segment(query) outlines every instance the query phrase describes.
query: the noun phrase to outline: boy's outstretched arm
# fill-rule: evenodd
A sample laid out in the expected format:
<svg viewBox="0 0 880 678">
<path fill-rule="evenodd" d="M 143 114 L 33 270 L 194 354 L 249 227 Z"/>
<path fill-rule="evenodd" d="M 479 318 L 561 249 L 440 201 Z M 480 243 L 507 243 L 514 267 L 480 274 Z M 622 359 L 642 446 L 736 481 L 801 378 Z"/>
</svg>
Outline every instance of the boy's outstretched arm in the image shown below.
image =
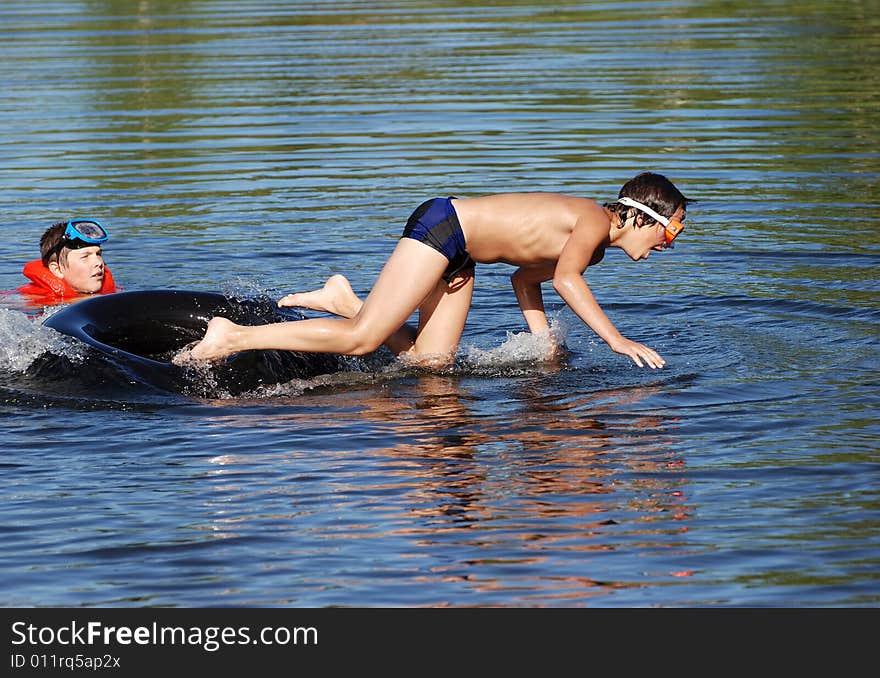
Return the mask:
<svg viewBox="0 0 880 678">
<path fill-rule="evenodd" d="M 664 359 L 652 349 L 640 343 L 628 339 L 621 334 L 606 315 L 599 305 L 583 276 L 595 251 L 600 247 L 607 231 L 595 224 L 579 223 L 572 232 L 556 265 L 553 277 L 553 286 L 572 311 L 609 345 L 612 351 L 629 357 L 640 367 L 644 366 L 643 361 L 652 368 L 661 368 L 665 363 Z"/>
</svg>

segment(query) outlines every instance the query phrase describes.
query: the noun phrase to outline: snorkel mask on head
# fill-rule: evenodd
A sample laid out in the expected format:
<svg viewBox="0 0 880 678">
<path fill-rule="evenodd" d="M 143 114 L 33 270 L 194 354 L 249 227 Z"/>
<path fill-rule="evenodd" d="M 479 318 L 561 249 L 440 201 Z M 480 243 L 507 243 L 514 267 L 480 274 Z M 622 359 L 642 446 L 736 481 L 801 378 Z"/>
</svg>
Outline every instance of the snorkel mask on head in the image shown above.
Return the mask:
<svg viewBox="0 0 880 678">
<path fill-rule="evenodd" d="M 619 198 L 617 202 L 640 210 L 653 218 L 664 226 L 665 230 L 665 248 L 671 248 L 674 240 L 684 229 L 684 225 L 680 221 L 668 218 L 661 215 L 647 206 L 629 197 Z"/>
<path fill-rule="evenodd" d="M 67 222 L 65 231 L 62 237 L 62 241 L 66 244 L 73 240 L 79 240 L 92 245 L 103 243 L 109 238 L 107 231 L 100 223 L 95 220 L 73 220 Z"/>
<path fill-rule="evenodd" d="M 97 220 L 73 220 L 68 222 L 62 236 L 47 256 L 53 256 L 61 252 L 64 247 L 72 249 L 99 245 L 108 240 L 109 236 L 105 228 Z"/>
</svg>

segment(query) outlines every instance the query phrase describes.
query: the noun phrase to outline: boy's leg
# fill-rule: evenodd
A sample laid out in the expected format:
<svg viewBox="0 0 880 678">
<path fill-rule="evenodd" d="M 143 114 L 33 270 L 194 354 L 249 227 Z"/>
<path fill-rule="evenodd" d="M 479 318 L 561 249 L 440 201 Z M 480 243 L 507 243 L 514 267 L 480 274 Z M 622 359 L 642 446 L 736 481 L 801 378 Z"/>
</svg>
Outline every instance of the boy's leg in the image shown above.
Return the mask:
<svg viewBox="0 0 880 678">
<path fill-rule="evenodd" d="M 435 288 L 448 264 L 446 257 L 425 244 L 409 238 L 402 238 L 383 268 L 373 288 L 354 318 L 320 318 L 255 326 L 239 326 L 223 318 L 215 318 L 210 322 L 204 339 L 187 353 L 191 358 L 213 360 L 242 350 L 267 349 L 349 354 L 363 354 L 374 350 L 396 332 Z M 186 356 L 179 356 L 178 361 L 184 360 Z"/>
<path fill-rule="evenodd" d="M 407 354 L 412 357 L 424 356 L 432 362 L 451 362 L 459 345 L 470 307 L 474 286 L 474 275 L 473 271 L 465 276 L 459 277 L 450 284 L 440 279 L 433 291 L 423 302 L 419 308 L 419 324 L 415 341 Z"/>
<path fill-rule="evenodd" d="M 298 307 L 327 312 L 347 318 L 355 317 L 364 302 L 354 292 L 347 278 L 340 274 L 334 274 L 327 279 L 321 288 L 305 292 L 288 294 L 278 300 L 278 306 L 291 308 Z"/>
<path fill-rule="evenodd" d="M 354 318 L 363 306 L 363 301 L 356 295 L 347 279 L 341 273 L 329 277 L 322 288 L 302 293 L 294 293 L 286 295 L 277 302 L 280 307 L 298 307 L 327 312 L 346 318 Z M 410 349 L 417 338 L 415 329 L 405 324 L 395 331 L 384 343 L 395 355 Z"/>
<path fill-rule="evenodd" d="M 405 324 L 383 343 L 395 354 L 406 352 L 412 357 L 421 355 L 428 356 L 434 363 L 441 355 L 443 363 L 452 358 L 459 344 L 469 310 L 474 286 L 473 272 L 458 278 L 450 285 L 441 279 L 419 308 L 419 321 L 418 332 Z M 331 313 L 349 318 L 355 317 L 363 305 L 344 276 L 338 274 L 330 277 L 322 288 L 307 292 L 287 295 L 278 302 L 280 306 L 290 307 L 297 306 Z"/>
</svg>

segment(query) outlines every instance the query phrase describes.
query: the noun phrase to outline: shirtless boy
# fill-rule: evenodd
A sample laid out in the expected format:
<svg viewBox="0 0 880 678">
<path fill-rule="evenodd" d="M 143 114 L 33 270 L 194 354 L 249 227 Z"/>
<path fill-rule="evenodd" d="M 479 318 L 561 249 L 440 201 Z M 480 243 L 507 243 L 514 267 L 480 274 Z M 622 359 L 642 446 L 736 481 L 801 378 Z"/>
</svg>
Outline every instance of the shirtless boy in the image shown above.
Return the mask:
<svg viewBox="0 0 880 678">
<path fill-rule="evenodd" d="M 396 354 L 405 353 L 432 366 L 453 361 L 471 304 L 476 264 L 505 263 L 518 267 L 511 277 L 513 289 L 531 333 L 549 332 L 540 284 L 548 280 L 573 312 L 617 353 L 630 357 L 639 367 L 661 368 L 666 362 L 655 350 L 622 336 L 599 306 L 583 277 L 588 266 L 600 263 L 607 247 L 621 247 L 634 262 L 647 259 L 652 251 L 663 251 L 680 232 L 689 200 L 665 176 L 645 171 L 623 185 L 616 201 L 601 205 L 589 199 L 553 193 L 509 193 L 470 198 L 435 198 L 424 203 L 411 215 L 404 232 L 365 301 L 357 298 L 344 276 L 332 276 L 320 290 L 282 297 L 279 306 L 300 306 L 335 313 L 339 318 L 320 318 L 257 326 L 239 326 L 222 317 L 212 318 L 202 341 L 176 359 L 214 360 L 242 350 L 267 349 L 363 355 L 384 344 Z M 404 324 L 417 308 L 419 312 L 417 329 Z"/>
</svg>

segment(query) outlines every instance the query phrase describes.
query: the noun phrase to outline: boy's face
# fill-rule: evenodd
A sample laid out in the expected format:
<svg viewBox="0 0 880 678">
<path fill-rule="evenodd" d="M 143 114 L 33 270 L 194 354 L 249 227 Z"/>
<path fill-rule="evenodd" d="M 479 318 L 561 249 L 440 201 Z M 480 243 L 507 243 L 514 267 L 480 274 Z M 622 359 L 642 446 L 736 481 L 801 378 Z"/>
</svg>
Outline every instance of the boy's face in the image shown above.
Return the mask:
<svg viewBox="0 0 880 678">
<path fill-rule="evenodd" d="M 667 247 L 666 242 L 666 228 L 661 224 L 655 224 L 655 226 L 659 231 L 660 242 L 651 248 L 660 252 Z M 669 220 L 683 222 L 686 216 L 686 211 L 684 207 L 678 207 Z"/>
<path fill-rule="evenodd" d="M 104 278 L 104 262 L 101 246 L 95 245 L 62 252 L 58 262 L 52 262 L 49 267 L 53 274 L 63 279 L 75 290 L 83 294 L 92 294 L 100 291 Z"/>
<path fill-rule="evenodd" d="M 663 224 L 655 223 L 654 225 L 638 227 L 636 229 L 638 236 L 637 242 L 634 244 L 633 251 L 628 253 L 635 262 L 642 259 L 647 259 L 651 250 L 658 251 L 662 251 L 666 249 L 666 230 Z M 685 217 L 685 208 L 679 207 L 670 218 L 674 220 L 682 222 Z"/>
</svg>

